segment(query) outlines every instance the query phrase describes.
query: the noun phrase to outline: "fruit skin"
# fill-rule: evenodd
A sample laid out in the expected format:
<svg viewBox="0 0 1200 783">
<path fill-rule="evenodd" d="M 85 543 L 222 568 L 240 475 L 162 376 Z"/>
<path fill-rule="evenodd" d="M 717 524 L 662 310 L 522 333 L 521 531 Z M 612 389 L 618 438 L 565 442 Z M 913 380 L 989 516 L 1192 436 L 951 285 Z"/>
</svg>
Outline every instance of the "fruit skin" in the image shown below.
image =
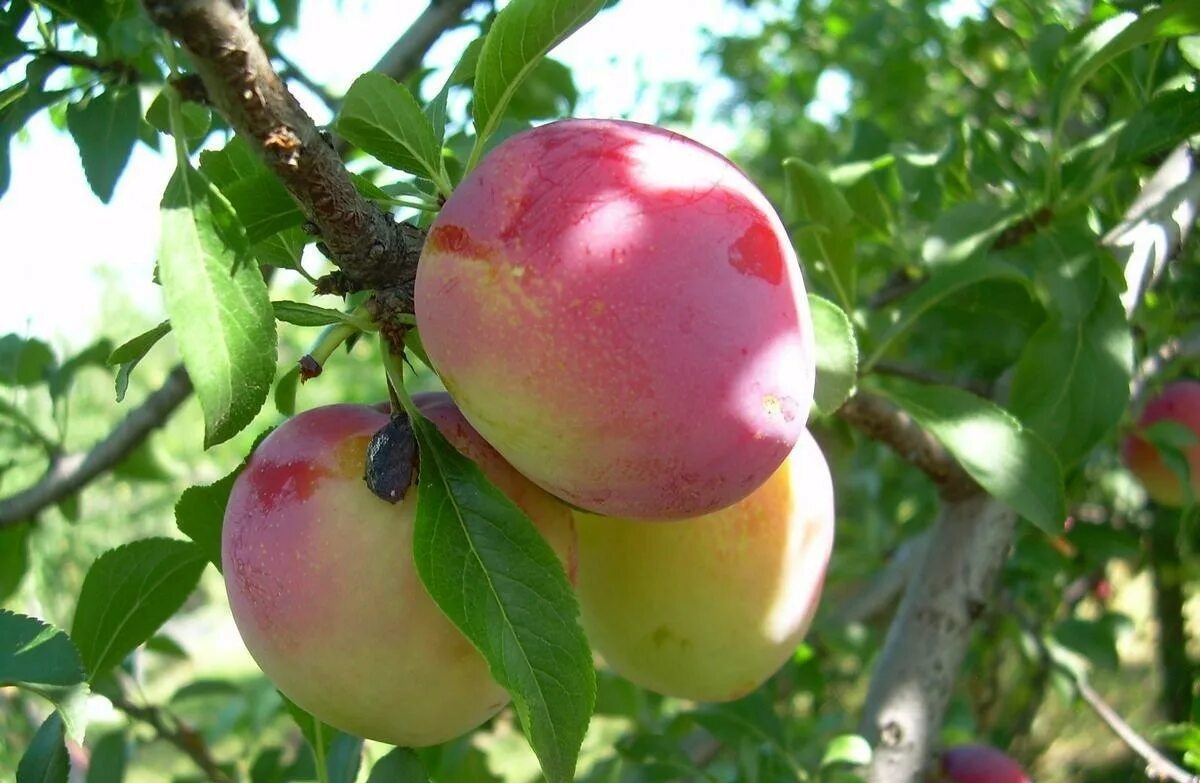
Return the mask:
<svg viewBox="0 0 1200 783">
<path fill-rule="evenodd" d="M 414 569 L 411 542 L 417 491 L 415 485 L 395 507 L 372 495 L 363 480 L 365 449 L 372 435 L 389 420 L 387 414 L 371 407 L 342 404 L 308 410 L 286 421 L 262 442 L 233 486 L 221 534 L 223 571 L 234 619 L 250 653 L 283 693 L 316 717 L 346 732 L 402 746 L 422 746 L 443 742 L 469 731 L 496 713 L 508 700 L 507 694 L 491 677 L 484 659 L 433 603 Z M 569 509 L 515 473 L 467 424 L 445 394 L 416 396 L 417 406 L 455 447 L 478 462 L 487 477 L 526 511 L 565 563 L 573 564 L 574 534 Z"/>
<path fill-rule="evenodd" d="M 816 610 L 833 542 L 834 516 L 832 483 L 824 457 L 813 438 L 804 430 L 792 454 L 764 485 L 733 507 L 689 520 L 658 523 L 575 514 L 579 541 L 578 593 L 583 624 L 591 644 L 613 670 L 642 687 L 662 694 L 701 701 L 723 701 L 738 698 L 754 690 L 787 660 L 806 631 Z"/>
<path fill-rule="evenodd" d="M 1140 429 L 1161 421 L 1172 421 L 1190 428 L 1199 440 L 1186 450 L 1193 498 L 1200 498 L 1200 381 L 1184 380 L 1170 383 L 1146 405 L 1138 423 Z M 1141 481 L 1150 497 L 1163 505 L 1182 506 L 1185 501 L 1183 486 L 1176 473 L 1167 466 L 1156 447 L 1148 441 L 1132 433 L 1123 444 L 1123 456 L 1125 464 Z"/>
<path fill-rule="evenodd" d="M 491 152 L 455 191 L 432 226 L 417 269 L 415 312 L 426 352 L 469 421 L 520 471 L 553 494 L 595 513 L 638 518 L 685 518 L 723 508 L 745 497 L 775 471 L 803 431 L 812 399 L 815 365 L 812 329 L 801 272 L 783 227 L 766 198 L 731 162 L 694 141 L 653 126 L 621 121 L 564 120 L 515 135 Z"/>
<path fill-rule="evenodd" d="M 1000 750 L 986 745 L 975 744 L 958 746 L 947 749 L 942 753 L 940 760 L 941 779 L 955 783 L 1030 783 L 1030 779 L 1018 763 Z"/>
</svg>

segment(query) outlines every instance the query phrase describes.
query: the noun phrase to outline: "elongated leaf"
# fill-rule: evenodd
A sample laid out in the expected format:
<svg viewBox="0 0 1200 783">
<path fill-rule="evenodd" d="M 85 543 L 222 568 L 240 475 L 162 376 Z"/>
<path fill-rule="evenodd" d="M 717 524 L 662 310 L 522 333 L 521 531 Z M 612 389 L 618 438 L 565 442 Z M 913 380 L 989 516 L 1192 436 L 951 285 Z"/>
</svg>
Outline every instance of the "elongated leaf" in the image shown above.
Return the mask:
<svg viewBox="0 0 1200 783">
<path fill-rule="evenodd" d="M 66 117 L 68 128 L 78 148 L 86 178 L 93 192 L 103 203 L 109 203 L 117 182 L 129 159 L 137 139 L 141 112 L 139 94 L 136 87 L 111 87 L 105 91 L 93 96 L 84 104 L 75 103 L 68 106 Z"/>
<path fill-rule="evenodd" d="M 814 401 L 818 411 L 827 415 L 838 409 L 853 392 L 857 377 L 858 348 L 852 325 L 844 312 L 833 303 L 811 293 L 808 298 L 816 338 L 817 354 L 817 374 Z"/>
<path fill-rule="evenodd" d="M 258 435 L 240 464 L 228 474 L 212 484 L 192 486 L 184 490 L 175 506 L 175 516 L 177 529 L 194 542 L 204 557 L 220 571 L 222 567 L 221 560 L 221 538 L 224 514 L 234 482 L 259 444 L 273 430 L 269 428 Z"/>
<path fill-rule="evenodd" d="M 1121 129 L 1117 138 L 1114 162 L 1119 166 L 1140 161 L 1154 154 L 1170 149 L 1182 141 L 1200 132 L 1200 93 L 1182 88 L 1166 92 L 1157 96 L 1131 117 Z"/>
<path fill-rule="evenodd" d="M 942 443 L 984 490 L 1048 532 L 1060 533 L 1065 517 L 1065 506 L 1062 468 L 1050 448 L 1008 412 L 992 403 L 956 387 L 924 385 L 892 378 L 883 389 L 884 393 Z"/>
<path fill-rule="evenodd" d="M 141 360 L 157 342 L 171 330 L 170 321 L 164 321 L 153 328 L 117 347 L 109 356 L 106 362 L 110 365 L 120 365 L 115 379 L 116 389 L 116 399 L 118 403 L 122 402 L 128 389 L 128 384 L 131 373 Z"/>
<path fill-rule="evenodd" d="M 1010 409 L 1054 448 L 1063 464 L 1069 466 L 1079 461 L 1117 425 L 1128 403 L 1133 354 L 1132 336 L 1117 294 L 1106 286 L 1086 319 L 1079 321 L 1054 316 L 1033 336 L 1016 366 L 1010 398 Z"/>
<path fill-rule="evenodd" d="M 514 93 L 524 79 L 547 53 L 598 13 L 605 0 L 513 0 L 497 16 L 480 49 L 475 73 L 473 115 L 476 134 L 476 148 L 481 150 L 483 144 L 498 126 Z"/>
<path fill-rule="evenodd" d="M 124 730 L 116 730 L 104 735 L 92 745 L 87 774 L 86 783 L 122 783 L 129 758 L 129 743 Z"/>
<path fill-rule="evenodd" d="M 198 547 L 189 542 L 163 538 L 150 538 L 136 541 L 104 553 L 93 563 L 84 580 L 73 623 L 72 634 L 91 681 L 95 681 L 136 647 L 151 637 L 182 605 L 195 586 L 206 564 L 204 556 Z"/>
<path fill-rule="evenodd" d="M 17 686 L 36 693 L 56 704 L 72 737 L 78 740 L 83 738 L 86 719 L 85 709 L 87 690 L 85 669 L 78 651 L 66 633 L 40 620 L 0 609 L 0 686 Z"/>
<path fill-rule="evenodd" d="M 35 618 L 0 610 L 0 685 L 14 685 L 48 692 L 83 684 L 86 680 L 85 670 L 79 653 L 65 632 Z"/>
<path fill-rule="evenodd" d="M 1133 48 L 1155 40 L 1180 37 L 1200 33 L 1200 5 L 1193 0 L 1174 0 L 1149 11 L 1139 14 L 1127 12 L 1106 20 L 1085 36 L 1069 55 L 1066 67 L 1062 70 L 1052 95 L 1053 128 L 1060 129 L 1084 84 L 1102 68 L 1117 57 Z"/>
<path fill-rule="evenodd" d="M 0 385 L 13 386 L 33 386 L 49 378 L 56 364 L 55 354 L 48 344 L 36 338 L 24 338 L 14 333 L 9 333 L 0 338 Z"/>
<path fill-rule="evenodd" d="M 419 495 L 414 534 L 414 560 L 422 581 L 440 607 L 483 654 L 495 679 L 511 693 L 514 705 L 548 781 L 555 783 L 570 781 L 595 700 L 595 677 L 588 646 L 578 622 L 578 605 L 560 563 L 524 513 L 487 481 L 477 466 L 454 449 L 430 422 L 418 416 L 413 423 L 421 454 Z"/>
<path fill-rule="evenodd" d="M 787 186 L 787 203 L 785 211 L 801 260 L 829 280 L 842 308 L 853 309 L 856 297 L 855 230 L 852 225 L 853 213 L 842 192 L 825 174 L 801 160 L 791 157 L 783 162 Z"/>
<path fill-rule="evenodd" d="M 366 783 L 426 783 L 429 779 L 419 758 L 410 748 L 395 748 L 380 759 L 373 766 Z"/>
<path fill-rule="evenodd" d="M 957 206 L 941 214 L 934 222 L 922 246 L 922 260 L 931 267 L 960 264 L 988 247 L 1006 227 L 1020 216 L 1016 211 L 991 203 L 965 203 Z"/>
<path fill-rule="evenodd" d="M 901 301 L 894 312 L 887 314 L 890 325 L 879 337 L 863 365 L 868 371 L 882 357 L 892 342 L 911 328 L 919 316 L 949 296 L 967 287 L 984 281 L 1002 279 L 1015 281 L 1030 286 L 1027 275 L 1012 265 L 994 259 L 981 259 L 973 263 L 954 266 L 936 272 L 914 293 Z"/>
<path fill-rule="evenodd" d="M 255 264 L 237 264 L 238 253 L 227 245 L 228 233 L 222 226 L 233 217 L 225 203 L 198 172 L 185 167 L 175 178 L 164 197 L 159 265 L 166 306 L 187 369 L 204 412 L 206 448 L 231 438 L 252 420 L 264 403 L 274 378 L 276 343 L 274 319 L 263 277 Z"/>
<path fill-rule="evenodd" d="M 228 198 L 244 228 L 248 242 L 256 243 L 287 229 L 299 226 L 304 222 L 303 214 L 275 174 L 264 170 L 257 174 L 239 179 L 221 186 L 222 193 Z"/>
<path fill-rule="evenodd" d="M 275 318 L 295 325 L 312 327 L 338 323 L 355 323 L 354 319 L 340 311 L 321 307 L 305 303 L 290 301 L 273 301 L 272 305 Z"/>
<path fill-rule="evenodd" d="M 368 72 L 356 79 L 346 95 L 336 125 L 338 132 L 348 140 L 389 166 L 438 181 L 441 171 L 441 146 L 433 125 L 407 88 L 385 74 Z"/>
<path fill-rule="evenodd" d="M 19 763 L 16 775 L 16 783 L 67 783 L 70 771 L 70 760 L 65 744 L 65 726 L 61 715 L 56 711 L 47 718 L 35 734 Z"/>
<path fill-rule="evenodd" d="M 0 528 L 0 604 L 4 603 L 18 588 L 28 567 L 30 523 L 26 522 Z"/>
</svg>

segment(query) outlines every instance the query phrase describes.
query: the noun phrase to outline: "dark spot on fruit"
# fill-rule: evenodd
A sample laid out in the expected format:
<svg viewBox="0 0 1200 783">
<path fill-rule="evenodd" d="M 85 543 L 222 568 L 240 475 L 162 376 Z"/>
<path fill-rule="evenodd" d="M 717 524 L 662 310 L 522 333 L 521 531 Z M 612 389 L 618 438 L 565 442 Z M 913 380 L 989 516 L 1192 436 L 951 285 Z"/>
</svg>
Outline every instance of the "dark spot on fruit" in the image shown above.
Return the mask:
<svg viewBox="0 0 1200 783">
<path fill-rule="evenodd" d="M 756 220 L 731 247 L 729 261 L 734 268 L 743 274 L 758 277 L 774 285 L 782 283 L 784 262 L 776 235 L 770 226 L 761 220 Z"/>
<path fill-rule="evenodd" d="M 417 444 L 410 421 L 402 411 L 391 418 L 371 439 L 366 452 L 364 481 L 374 494 L 387 502 L 394 504 L 404 499 L 412 483 L 417 469 L 418 452 Z"/>
</svg>

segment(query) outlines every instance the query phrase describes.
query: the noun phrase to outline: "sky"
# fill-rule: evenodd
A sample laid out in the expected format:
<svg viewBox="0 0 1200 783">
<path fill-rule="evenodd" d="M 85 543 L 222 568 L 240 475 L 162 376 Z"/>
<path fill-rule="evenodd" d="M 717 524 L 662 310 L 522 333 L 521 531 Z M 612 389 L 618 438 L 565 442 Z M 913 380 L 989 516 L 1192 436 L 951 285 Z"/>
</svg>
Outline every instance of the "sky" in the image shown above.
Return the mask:
<svg viewBox="0 0 1200 783">
<path fill-rule="evenodd" d="M 5 243 L 5 285 L 0 287 L 0 334 L 11 332 L 48 339 L 62 348 L 83 346 L 94 337 L 101 312 L 101 281 L 111 280 L 137 309 L 154 318 L 162 313 L 159 289 L 150 281 L 158 234 L 158 202 L 174 166 L 172 157 L 138 144 L 108 206 L 93 196 L 83 176 L 75 144 L 67 133 L 56 130 L 44 112 L 31 122 L 23 139 L 14 139 L 11 152 L 12 180 L 8 191 L 0 200 L 0 231 Z M 627 0 L 602 13 L 552 54 L 572 67 L 581 95 L 579 116 L 627 116 L 645 121 L 654 119 L 655 93 L 641 93 L 639 85 L 687 79 L 714 84 L 703 93 L 700 115 L 714 116 L 719 99 L 728 93 L 716 81 L 716 66 L 703 60 L 704 28 L 722 32 L 753 30 L 758 23 L 724 0 Z M 385 51 L 426 6 L 425 0 L 310 0 L 304 3 L 298 32 L 281 41 L 281 49 L 305 72 L 340 94 Z M 442 36 L 426 62 L 446 68 L 454 63 L 473 34 L 468 28 Z M 718 149 L 731 147 L 733 136 L 729 126 L 703 120 L 690 134 Z M 319 124 L 331 119 L 323 105 L 307 96 L 300 97 Z M 118 340 L 131 336 L 118 324 L 106 323 L 102 331 Z M 152 92 L 143 96 L 144 107 L 154 97 Z"/>
</svg>

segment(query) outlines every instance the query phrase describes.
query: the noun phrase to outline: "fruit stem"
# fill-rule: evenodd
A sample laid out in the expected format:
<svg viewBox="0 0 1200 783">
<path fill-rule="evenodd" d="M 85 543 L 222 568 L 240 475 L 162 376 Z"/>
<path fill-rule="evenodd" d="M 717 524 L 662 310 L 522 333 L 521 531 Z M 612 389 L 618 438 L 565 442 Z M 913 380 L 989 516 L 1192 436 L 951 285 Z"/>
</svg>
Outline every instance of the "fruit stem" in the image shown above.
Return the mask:
<svg viewBox="0 0 1200 783">
<path fill-rule="evenodd" d="M 419 415 L 404 385 L 403 372 L 403 357 L 394 352 L 390 343 L 381 332 L 379 340 L 381 359 L 393 398 L 393 405 L 398 403 L 413 421 Z"/>
</svg>

